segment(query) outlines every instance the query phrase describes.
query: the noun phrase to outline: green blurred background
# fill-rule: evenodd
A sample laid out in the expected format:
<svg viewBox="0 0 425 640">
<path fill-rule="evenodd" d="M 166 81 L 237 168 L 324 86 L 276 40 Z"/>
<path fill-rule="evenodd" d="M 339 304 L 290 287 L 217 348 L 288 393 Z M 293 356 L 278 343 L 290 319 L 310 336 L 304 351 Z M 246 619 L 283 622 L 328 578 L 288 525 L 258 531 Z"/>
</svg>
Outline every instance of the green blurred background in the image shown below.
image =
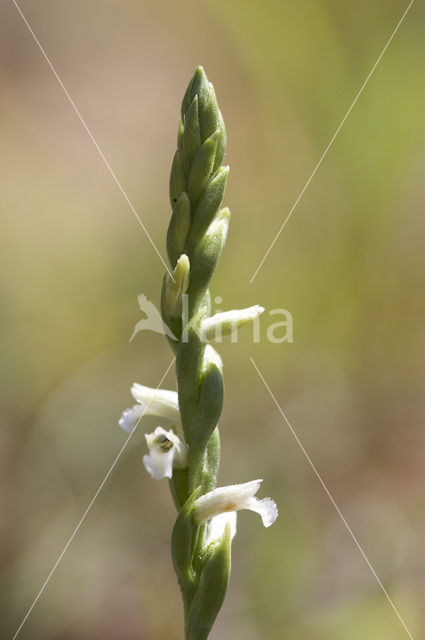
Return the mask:
<svg viewBox="0 0 425 640">
<path fill-rule="evenodd" d="M 252 285 L 248 282 L 408 4 L 390 0 L 367 2 L 253 0 L 249 2 L 46 1 L 38 4 L 22 0 L 21 8 L 162 254 L 170 212 L 167 189 L 181 99 L 196 64 L 202 64 L 215 87 L 227 126 L 230 175 L 225 201 L 233 213 L 229 238 L 211 292 L 223 298 L 222 309 L 258 304 L 291 310 L 294 321 L 294 344 L 270 344 L 265 340 L 266 312 L 259 345 L 246 328 L 238 344 L 224 343 L 219 348 L 225 364 L 226 397 L 221 426 L 223 445 L 221 483 L 265 478 L 261 494 L 274 496 L 281 512 L 276 524 L 266 531 L 252 512 L 240 514 L 229 594 L 210 639 L 255 640 L 399 640 L 408 636 L 248 359 L 253 356 L 415 639 L 425 637 L 424 386 L 425 355 L 424 82 L 424 6 L 416 2 Z M 116 423 L 122 409 L 132 404 L 128 389 L 133 380 L 156 387 L 172 357 L 162 336 L 146 332 L 127 342 L 140 315 L 136 297 L 140 291 L 157 304 L 164 269 L 11 1 L 3 0 L 0 20 L 1 138 L 1 386 L 0 443 L 1 637 L 11 638 L 126 438 Z M 175 515 L 166 484 L 150 480 L 143 467 L 144 432 L 158 423 L 148 418 L 130 442 L 20 633 L 21 639 L 182 639 L 182 608 L 169 554 L 170 534 Z M 176 384 L 171 371 L 163 386 Z"/>
</svg>

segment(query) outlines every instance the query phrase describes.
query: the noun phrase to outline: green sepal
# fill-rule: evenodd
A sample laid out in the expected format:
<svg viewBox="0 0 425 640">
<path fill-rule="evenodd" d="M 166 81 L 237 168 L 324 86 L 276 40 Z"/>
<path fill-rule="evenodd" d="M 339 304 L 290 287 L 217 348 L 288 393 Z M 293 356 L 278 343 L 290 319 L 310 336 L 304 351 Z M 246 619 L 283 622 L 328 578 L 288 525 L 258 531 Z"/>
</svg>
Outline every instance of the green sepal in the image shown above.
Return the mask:
<svg viewBox="0 0 425 640">
<path fill-rule="evenodd" d="M 184 504 L 179 513 L 173 529 L 171 543 L 171 548 L 173 564 L 184 598 L 193 587 L 196 581 L 196 578 L 192 563 L 192 558 L 193 540 L 196 536 L 198 527 L 194 525 L 192 515 L 193 505 L 200 492 L 199 487 L 194 490 L 192 494 Z"/>
<path fill-rule="evenodd" d="M 190 167 L 193 160 L 201 144 L 198 107 L 198 98 L 195 96 L 185 116 L 183 123 L 184 127 L 183 136 L 183 145 L 186 164 L 186 168 Z"/>
<path fill-rule="evenodd" d="M 187 640 L 206 640 L 224 600 L 229 580 L 231 568 L 231 536 L 230 525 L 227 525 L 223 536 L 220 541 L 207 549 L 199 582 L 192 600 L 187 620 L 186 635 Z"/>
<path fill-rule="evenodd" d="M 223 198 L 230 167 L 221 167 L 215 176 L 211 179 L 194 212 L 192 212 L 192 223 L 189 235 L 187 247 L 189 254 L 198 243 L 202 234 L 203 234 L 213 220 L 219 209 Z"/>
<path fill-rule="evenodd" d="M 188 180 L 188 194 L 191 201 L 196 202 L 203 192 L 207 184 L 214 166 L 217 144 L 217 142 L 220 132 L 216 131 L 202 144 L 193 161 Z"/>
<path fill-rule="evenodd" d="M 173 205 L 173 211 L 167 233 L 166 243 L 168 256 L 172 267 L 174 268 L 179 257 L 183 253 L 190 226 L 191 219 L 190 210 L 190 202 L 186 192 L 182 192 L 177 200 Z"/>
<path fill-rule="evenodd" d="M 171 206 L 174 208 L 179 198 L 182 193 L 186 188 L 186 182 L 184 169 L 180 150 L 176 150 L 173 160 L 170 176 L 169 189 L 169 194 Z"/>
</svg>

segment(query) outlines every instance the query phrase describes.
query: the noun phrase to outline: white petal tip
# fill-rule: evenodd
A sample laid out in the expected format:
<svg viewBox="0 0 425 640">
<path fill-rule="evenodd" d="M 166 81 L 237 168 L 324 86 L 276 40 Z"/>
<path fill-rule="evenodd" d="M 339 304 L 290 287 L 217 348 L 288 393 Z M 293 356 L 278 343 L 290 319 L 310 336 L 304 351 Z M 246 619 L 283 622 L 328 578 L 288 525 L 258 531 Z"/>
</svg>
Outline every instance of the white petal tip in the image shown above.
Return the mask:
<svg viewBox="0 0 425 640">
<path fill-rule="evenodd" d="M 135 405 L 134 407 L 124 410 L 120 419 L 119 418 L 118 424 L 122 429 L 128 433 L 132 433 L 136 426 L 138 421 L 141 416 L 142 411 L 140 405 Z"/>
<path fill-rule="evenodd" d="M 275 502 L 271 498 L 267 497 L 260 501 L 261 505 L 261 511 L 259 511 L 264 527 L 270 527 L 276 520 L 278 516 L 278 508 Z"/>
</svg>

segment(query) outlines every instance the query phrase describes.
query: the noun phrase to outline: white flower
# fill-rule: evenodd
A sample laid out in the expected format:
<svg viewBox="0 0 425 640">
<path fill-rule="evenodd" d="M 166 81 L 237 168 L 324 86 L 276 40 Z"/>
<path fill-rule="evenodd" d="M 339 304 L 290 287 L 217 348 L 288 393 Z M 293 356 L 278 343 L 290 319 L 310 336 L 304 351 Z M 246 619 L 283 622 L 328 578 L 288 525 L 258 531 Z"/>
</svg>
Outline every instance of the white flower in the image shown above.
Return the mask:
<svg viewBox="0 0 425 640">
<path fill-rule="evenodd" d="M 173 431 L 166 431 L 160 425 L 150 434 L 145 434 L 145 436 L 149 451 L 149 455 L 143 456 L 143 462 L 146 469 L 153 478 L 159 480 L 166 477 L 171 479 L 173 467 L 178 468 L 184 468 L 188 465 L 187 447 Z"/>
<path fill-rule="evenodd" d="M 255 322 L 264 311 L 264 307 L 255 305 L 248 308 L 218 313 L 201 321 L 201 329 L 204 339 L 208 340 L 213 338 L 218 339 L 225 335 L 231 334 L 233 338 L 237 333 L 240 327 L 250 322 Z"/>
<path fill-rule="evenodd" d="M 215 489 L 197 499 L 194 504 L 194 518 L 196 523 L 200 524 L 225 513 L 245 509 L 252 510 L 260 515 L 264 526 L 268 527 L 273 524 L 278 515 L 278 510 L 274 501 L 270 498 L 259 499 L 254 496 L 259 489 L 262 479 L 245 483 L 228 486 Z"/>
<path fill-rule="evenodd" d="M 135 383 L 131 386 L 131 393 L 138 404 L 124 411 L 119 421 L 119 426 L 129 433 L 133 431 L 139 419 L 144 415 L 152 415 L 168 419 L 180 425 L 180 417 L 177 392 L 159 389 L 154 389 Z"/>
</svg>

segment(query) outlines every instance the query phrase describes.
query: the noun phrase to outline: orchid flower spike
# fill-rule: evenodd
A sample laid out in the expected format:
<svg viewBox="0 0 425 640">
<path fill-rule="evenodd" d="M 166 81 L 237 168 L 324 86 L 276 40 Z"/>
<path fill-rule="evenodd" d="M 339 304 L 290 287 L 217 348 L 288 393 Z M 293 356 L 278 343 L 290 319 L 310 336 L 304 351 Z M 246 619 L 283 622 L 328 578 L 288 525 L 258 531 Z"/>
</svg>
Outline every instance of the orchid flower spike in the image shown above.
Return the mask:
<svg viewBox="0 0 425 640">
<path fill-rule="evenodd" d="M 173 468 L 186 468 L 188 464 L 187 446 L 172 430 L 166 431 L 161 426 L 157 426 L 153 433 L 145 434 L 145 436 L 149 451 L 149 455 L 143 456 L 143 462 L 146 469 L 153 479 L 172 478 Z"/>
<path fill-rule="evenodd" d="M 213 490 L 207 493 L 196 500 L 194 504 L 194 519 L 197 525 L 213 519 L 212 522 L 221 514 L 246 509 L 256 512 L 260 515 L 264 526 L 268 527 L 272 525 L 278 516 L 278 510 L 275 502 L 270 498 L 259 499 L 255 496 L 263 480 L 259 479 L 250 482 L 222 487 Z"/>
<path fill-rule="evenodd" d="M 119 425 L 131 434 L 144 414 L 159 416 L 171 421 L 172 431 L 159 426 L 145 437 L 148 449 L 142 463 L 154 479 L 169 478 L 172 496 L 179 513 L 171 537 L 172 559 L 183 597 L 186 640 L 207 640 L 225 597 L 230 575 L 232 540 L 236 532 L 237 510 L 248 509 L 259 513 L 266 528 L 276 520 L 279 511 L 271 498 L 258 499 L 256 495 L 262 480 L 216 488 L 220 457 L 219 423 L 224 401 L 223 365 L 219 354 L 209 342 L 220 342 L 222 335 L 230 335 L 233 341 L 239 328 L 251 321 L 257 331 L 259 315 L 265 310 L 258 305 L 211 315 L 211 293 L 209 287 L 225 244 L 230 218 L 230 209 L 221 206 L 230 169 L 223 164 L 226 148 L 225 126 L 212 85 L 201 67 L 197 67 L 183 98 L 177 134 L 177 146 L 170 174 L 169 193 L 172 212 L 166 240 L 167 253 L 172 271 L 165 276 L 161 296 L 161 318 L 144 296 L 139 297 L 140 306 L 155 326 L 155 332 L 164 329 L 175 356 L 178 393 L 133 384 L 131 392 L 137 404 L 123 412 Z M 181 427 L 181 440 L 175 433 L 174 426 Z M 135 333 L 141 328 L 138 322 Z"/>
<path fill-rule="evenodd" d="M 177 424 L 181 423 L 179 409 L 177 392 L 173 391 L 152 388 L 135 383 L 131 386 L 131 394 L 138 403 L 131 408 L 125 409 L 119 421 L 119 426 L 127 432 L 131 433 L 142 416 L 147 415 L 151 415 L 168 419 Z"/>
</svg>

